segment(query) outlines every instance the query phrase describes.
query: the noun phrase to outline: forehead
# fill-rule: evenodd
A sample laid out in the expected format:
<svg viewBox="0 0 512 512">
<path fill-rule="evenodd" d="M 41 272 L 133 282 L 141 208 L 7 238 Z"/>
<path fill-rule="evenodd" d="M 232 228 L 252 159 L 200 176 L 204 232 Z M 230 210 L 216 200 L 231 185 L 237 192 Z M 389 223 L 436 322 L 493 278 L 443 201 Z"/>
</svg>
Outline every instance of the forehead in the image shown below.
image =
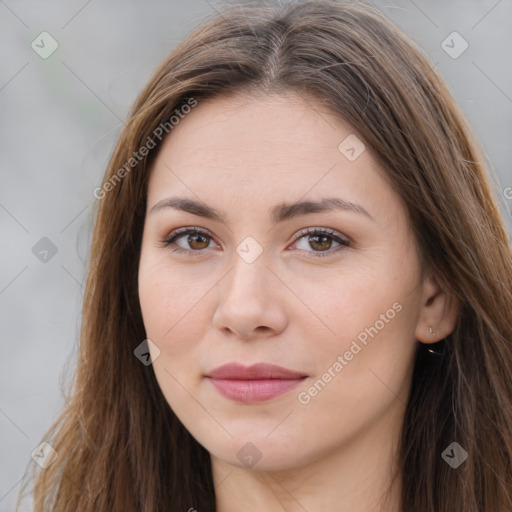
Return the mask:
<svg viewBox="0 0 512 512">
<path fill-rule="evenodd" d="M 164 198 L 170 191 L 201 199 L 222 209 L 224 201 L 235 201 L 244 206 L 262 201 L 267 205 L 282 201 L 295 201 L 303 197 L 317 198 L 339 194 L 354 202 L 372 203 L 373 212 L 383 215 L 388 207 L 399 207 L 398 199 L 383 177 L 383 173 L 349 124 L 317 101 L 292 94 L 265 96 L 228 96 L 202 101 L 176 125 L 164 141 L 152 169 L 148 192 L 148 203 L 154 203 Z M 355 151 L 346 153 L 347 148 Z"/>
<path fill-rule="evenodd" d="M 197 107 L 176 126 L 164 144 L 174 151 L 178 146 L 182 155 L 190 156 L 215 153 L 224 157 L 225 161 L 230 163 L 238 157 L 243 159 L 250 155 L 252 161 L 263 164 L 267 162 L 274 164 L 293 160 L 307 152 L 311 154 L 338 148 L 340 135 L 352 133 L 351 127 L 340 118 L 335 118 L 334 114 L 313 100 L 306 100 L 292 93 L 284 95 L 257 96 L 235 95 L 199 101 Z"/>
</svg>

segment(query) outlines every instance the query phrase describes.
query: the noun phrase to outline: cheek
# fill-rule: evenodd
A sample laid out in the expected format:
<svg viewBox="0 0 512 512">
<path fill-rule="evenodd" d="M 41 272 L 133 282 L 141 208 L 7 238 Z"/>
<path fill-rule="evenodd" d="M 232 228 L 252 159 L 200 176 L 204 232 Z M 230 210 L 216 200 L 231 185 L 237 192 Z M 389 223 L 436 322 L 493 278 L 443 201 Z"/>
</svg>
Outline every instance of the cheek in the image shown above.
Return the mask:
<svg viewBox="0 0 512 512">
<path fill-rule="evenodd" d="M 316 355 L 315 374 L 331 388 L 318 402 L 329 403 L 351 403 L 362 399 L 369 405 L 393 396 L 389 389 L 397 391 L 405 389 L 416 346 L 414 335 L 419 306 L 417 293 L 412 293 L 417 277 L 415 264 L 398 268 L 391 259 L 388 266 L 385 260 L 377 267 L 364 266 L 336 277 L 324 284 L 325 293 L 313 293 L 309 295 L 311 308 L 324 321 L 326 334 L 312 346 Z M 315 342 L 311 335 L 304 338 Z M 317 386 L 323 390 L 322 382 Z M 304 330 L 309 328 L 303 323 Z"/>
<path fill-rule="evenodd" d="M 198 340 L 204 337 L 205 324 L 200 322 L 202 299 L 205 293 L 200 286 L 186 286 L 183 275 L 176 270 L 170 271 L 167 264 L 142 257 L 139 272 L 139 296 L 146 336 L 159 348 L 158 357 L 153 359 L 152 367 L 161 390 L 168 404 L 182 421 L 189 423 L 195 421 L 195 415 L 200 415 L 200 411 L 191 406 L 191 398 L 188 390 L 193 390 L 198 383 L 198 371 L 191 363 L 197 359 Z"/>
<path fill-rule="evenodd" d="M 211 283 L 193 276 L 188 280 L 186 273 L 175 268 L 171 269 L 165 262 L 157 261 L 152 261 L 148 258 L 141 258 L 141 265 L 139 271 L 139 297 L 143 319 L 147 337 L 160 348 L 162 361 L 166 361 L 166 366 L 175 367 L 178 363 L 182 365 L 186 358 L 191 358 L 191 353 L 202 338 L 208 326 L 205 311 L 208 299 L 208 291 L 215 284 L 213 279 Z"/>
<path fill-rule="evenodd" d="M 333 341 L 339 340 L 341 349 L 346 340 L 354 338 L 378 321 L 381 328 L 381 315 L 385 315 L 386 319 L 392 319 L 397 315 L 393 305 L 397 302 L 402 302 L 407 292 L 408 282 L 407 276 L 402 275 L 400 279 L 386 267 L 382 265 L 377 266 L 369 263 L 348 266 L 337 272 L 323 273 L 316 276 L 307 275 L 303 277 L 300 295 L 308 307 L 315 326 L 325 327 L 326 332 Z"/>
<path fill-rule="evenodd" d="M 346 310 L 340 314 L 334 328 L 339 335 L 334 339 L 331 335 L 318 342 L 333 340 L 315 348 L 316 360 L 314 377 L 296 395 L 299 411 L 310 425 L 310 429 L 323 431 L 327 442 L 341 433 L 348 437 L 367 427 L 379 418 L 392 417 L 407 400 L 410 387 L 410 380 L 415 348 L 411 318 L 415 315 L 410 301 L 393 302 L 386 296 L 374 296 L 358 303 L 359 309 L 351 302 L 346 302 Z"/>
</svg>

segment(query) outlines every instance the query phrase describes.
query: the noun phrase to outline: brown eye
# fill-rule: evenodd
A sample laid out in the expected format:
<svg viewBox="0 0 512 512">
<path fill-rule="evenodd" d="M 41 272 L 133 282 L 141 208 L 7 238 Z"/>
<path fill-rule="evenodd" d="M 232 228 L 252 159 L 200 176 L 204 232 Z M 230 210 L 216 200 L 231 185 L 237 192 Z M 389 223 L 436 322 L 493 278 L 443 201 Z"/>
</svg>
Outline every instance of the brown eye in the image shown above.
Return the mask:
<svg viewBox="0 0 512 512">
<path fill-rule="evenodd" d="M 163 242 L 164 246 L 168 246 L 175 245 L 174 251 L 191 254 L 195 252 L 200 252 L 204 249 L 207 249 L 211 242 L 212 238 L 208 232 L 204 230 L 192 227 L 188 227 L 184 228 L 181 228 L 172 232 Z M 182 242 L 177 244 L 177 240 L 185 240 Z"/>
<path fill-rule="evenodd" d="M 188 242 L 192 248 L 197 250 L 204 249 L 209 245 L 209 241 L 207 237 L 205 235 L 201 234 L 190 234 L 192 235 L 188 235 Z"/>
<path fill-rule="evenodd" d="M 315 236 L 310 236 L 310 246 L 316 250 L 320 250 L 321 251 L 329 249 L 331 247 L 333 240 L 331 237 L 323 235 L 313 235 Z"/>
<path fill-rule="evenodd" d="M 306 240 L 308 245 L 304 244 L 304 247 L 298 247 L 298 248 L 307 252 L 313 253 L 315 257 L 317 256 L 321 257 L 331 255 L 339 252 L 345 247 L 349 247 L 350 243 L 349 240 L 339 233 L 333 230 L 326 228 L 309 228 L 304 230 L 303 230 L 298 234 L 299 238 L 295 243 L 295 247 L 301 241 Z M 333 242 L 339 246 L 331 250 Z M 312 251 L 308 249 L 313 249 Z"/>
</svg>

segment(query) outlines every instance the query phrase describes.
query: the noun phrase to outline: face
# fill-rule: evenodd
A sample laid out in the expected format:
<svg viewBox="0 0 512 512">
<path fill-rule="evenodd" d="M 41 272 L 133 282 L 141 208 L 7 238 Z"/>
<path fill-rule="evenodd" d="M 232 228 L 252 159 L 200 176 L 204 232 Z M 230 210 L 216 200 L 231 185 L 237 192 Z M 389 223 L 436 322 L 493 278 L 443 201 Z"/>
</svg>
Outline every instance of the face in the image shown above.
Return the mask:
<svg viewBox="0 0 512 512">
<path fill-rule="evenodd" d="M 417 252 L 403 206 L 369 152 L 360 145 L 351 127 L 317 103 L 290 94 L 255 98 L 230 97 L 202 102 L 176 126 L 161 147 L 150 176 L 139 275 L 139 297 L 156 377 L 166 401 L 192 435 L 217 459 L 236 466 L 272 470 L 300 467 L 343 449 L 362 436 L 378 438 L 382 431 L 399 430 L 408 393 L 416 344 L 415 332 L 421 303 L 422 275 Z"/>
</svg>

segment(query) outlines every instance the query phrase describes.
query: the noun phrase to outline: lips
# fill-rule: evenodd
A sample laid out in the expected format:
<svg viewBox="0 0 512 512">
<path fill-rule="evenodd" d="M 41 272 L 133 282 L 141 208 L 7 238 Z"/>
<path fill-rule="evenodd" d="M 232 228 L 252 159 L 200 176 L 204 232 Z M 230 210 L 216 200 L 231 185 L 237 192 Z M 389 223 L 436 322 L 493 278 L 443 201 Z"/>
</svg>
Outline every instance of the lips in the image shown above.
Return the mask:
<svg viewBox="0 0 512 512">
<path fill-rule="evenodd" d="M 236 363 L 230 363 L 219 367 L 212 371 L 207 376 L 214 378 L 221 379 L 249 380 L 266 379 L 295 379 L 308 376 L 276 365 L 262 363 L 255 364 L 251 366 L 246 366 Z"/>
<path fill-rule="evenodd" d="M 230 363 L 217 368 L 206 375 L 207 378 L 221 395 L 232 400 L 245 403 L 262 402 L 280 395 L 296 387 L 305 379 L 307 375 L 282 367 L 265 363 L 259 363 L 248 367 L 235 363 Z"/>
</svg>

